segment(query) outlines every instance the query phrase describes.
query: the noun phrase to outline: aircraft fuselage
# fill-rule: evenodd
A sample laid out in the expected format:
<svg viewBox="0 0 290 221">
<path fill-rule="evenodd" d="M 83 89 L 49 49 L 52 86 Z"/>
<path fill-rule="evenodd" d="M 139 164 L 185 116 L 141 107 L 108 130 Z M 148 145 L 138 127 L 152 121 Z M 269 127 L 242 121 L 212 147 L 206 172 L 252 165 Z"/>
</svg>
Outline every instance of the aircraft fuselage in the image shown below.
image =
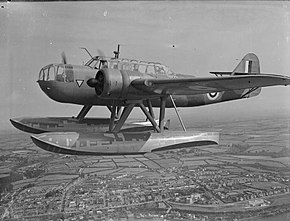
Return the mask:
<svg viewBox="0 0 290 221">
<path fill-rule="evenodd" d="M 94 78 L 101 69 L 87 65 L 83 66 L 79 65 L 61 64 L 50 64 L 41 69 L 39 76 L 38 84 L 48 97 L 58 102 L 75 104 L 80 105 L 87 105 L 108 106 L 112 106 L 112 99 L 103 98 L 97 95 L 96 90 L 87 84 L 88 80 Z M 179 107 L 191 107 L 203 105 L 244 98 L 243 95 L 248 89 L 244 90 L 227 91 L 194 95 L 173 95 L 174 103 Z M 192 76 L 176 74 L 170 71 L 167 71 L 168 74 L 145 73 L 140 71 L 112 69 L 109 68 L 105 70 L 115 73 L 120 73 L 118 77 L 123 79 L 127 77 L 128 85 L 133 79 L 146 78 L 181 78 L 192 77 Z M 122 85 L 119 94 L 118 92 L 114 95 L 121 96 L 123 95 L 124 99 L 118 97 L 117 101 L 119 106 L 126 106 L 128 99 L 140 99 L 144 94 L 127 85 Z M 153 107 L 160 107 L 160 101 L 159 96 L 152 96 L 151 101 Z M 166 104 L 166 108 L 172 108 L 173 106 L 172 101 L 167 97 Z M 246 97 L 254 96 L 260 93 L 256 91 L 248 94 Z M 149 66 L 147 63 L 147 70 Z M 147 105 L 146 102 L 143 104 Z"/>
</svg>

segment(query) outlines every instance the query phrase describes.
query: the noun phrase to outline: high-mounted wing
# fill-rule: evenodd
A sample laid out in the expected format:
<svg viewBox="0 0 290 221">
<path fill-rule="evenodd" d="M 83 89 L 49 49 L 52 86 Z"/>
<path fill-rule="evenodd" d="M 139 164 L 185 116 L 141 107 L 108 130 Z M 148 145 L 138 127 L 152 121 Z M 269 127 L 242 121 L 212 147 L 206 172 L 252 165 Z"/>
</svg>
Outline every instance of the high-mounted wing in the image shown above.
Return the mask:
<svg viewBox="0 0 290 221">
<path fill-rule="evenodd" d="M 183 78 L 161 79 L 138 79 L 134 80 L 131 84 L 134 88 L 138 89 L 150 94 L 171 95 L 190 95 L 224 91 L 244 89 L 248 88 L 263 87 L 279 85 L 285 85 L 285 86 L 290 84 L 290 78 L 286 76 L 277 75 L 269 74 L 261 74 L 257 75 L 237 75 L 229 76 L 200 78 L 196 77 L 192 78 Z"/>
</svg>

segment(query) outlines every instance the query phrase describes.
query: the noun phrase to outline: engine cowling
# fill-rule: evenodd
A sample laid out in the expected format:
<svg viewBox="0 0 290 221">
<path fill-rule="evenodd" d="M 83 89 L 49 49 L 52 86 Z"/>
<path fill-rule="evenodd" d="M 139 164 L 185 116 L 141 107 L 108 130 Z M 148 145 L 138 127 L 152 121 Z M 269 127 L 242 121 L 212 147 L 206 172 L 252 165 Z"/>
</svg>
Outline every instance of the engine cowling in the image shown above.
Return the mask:
<svg viewBox="0 0 290 221">
<path fill-rule="evenodd" d="M 94 78 L 88 80 L 87 83 L 90 87 L 94 87 L 95 89 L 96 95 L 101 98 L 108 99 L 119 99 L 123 97 L 126 92 L 126 89 L 128 89 L 130 83 L 128 75 L 116 69 L 109 69 L 106 68 L 99 70 Z"/>
</svg>

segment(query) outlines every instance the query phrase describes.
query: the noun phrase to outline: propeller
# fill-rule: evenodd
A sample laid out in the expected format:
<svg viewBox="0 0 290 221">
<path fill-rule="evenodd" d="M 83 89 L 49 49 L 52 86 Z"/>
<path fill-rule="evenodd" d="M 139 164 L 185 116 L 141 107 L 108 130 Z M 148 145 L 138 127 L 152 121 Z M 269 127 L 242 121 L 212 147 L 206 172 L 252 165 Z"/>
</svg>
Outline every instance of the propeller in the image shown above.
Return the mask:
<svg viewBox="0 0 290 221">
<path fill-rule="evenodd" d="M 97 74 L 96 78 L 97 82 L 95 89 L 97 95 L 101 95 L 104 89 L 104 81 L 105 81 L 103 73 L 102 72 L 98 74 Z"/>
<path fill-rule="evenodd" d="M 104 89 L 105 79 L 104 73 L 100 70 L 101 71 L 98 71 L 95 77 L 96 78 L 92 78 L 87 81 L 87 85 L 90 87 L 95 88 L 95 91 L 98 96 L 99 96 L 103 93 Z M 102 60 L 106 58 L 105 54 L 101 49 L 97 49 L 98 54 L 101 59 Z M 114 53 L 116 54 L 117 53 L 119 54 L 119 45 L 118 48 L 118 52 Z"/>
<path fill-rule="evenodd" d="M 98 82 L 99 81 L 95 78 L 90 78 L 87 82 L 87 84 L 88 86 L 93 88 L 97 86 Z"/>
<path fill-rule="evenodd" d="M 63 64 L 67 64 L 67 59 L 65 53 L 66 52 L 62 52 L 61 54 L 62 62 Z"/>
<path fill-rule="evenodd" d="M 104 89 L 104 83 L 105 79 L 104 78 L 104 74 L 100 71 L 99 71 L 96 76 L 95 78 L 92 78 L 87 81 L 87 85 L 90 87 L 96 88 L 95 89 L 97 95 L 101 95 Z"/>
<path fill-rule="evenodd" d="M 96 78 L 92 78 L 87 81 L 87 85 L 90 87 L 95 88 L 96 94 L 99 95 L 102 93 L 104 86 L 104 77 L 102 73 L 98 72 L 95 77 Z M 97 49 L 98 55 L 102 59 L 104 59 L 106 57 L 104 52 L 100 49 Z"/>
</svg>

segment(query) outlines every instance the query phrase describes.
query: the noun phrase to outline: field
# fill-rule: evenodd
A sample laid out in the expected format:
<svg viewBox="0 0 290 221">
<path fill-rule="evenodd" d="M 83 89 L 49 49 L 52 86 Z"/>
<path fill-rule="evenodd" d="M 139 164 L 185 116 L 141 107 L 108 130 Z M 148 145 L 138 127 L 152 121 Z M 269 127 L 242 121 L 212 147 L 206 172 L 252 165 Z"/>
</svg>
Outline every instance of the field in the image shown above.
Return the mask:
<svg viewBox="0 0 290 221">
<path fill-rule="evenodd" d="M 285 192 L 290 185 L 290 174 L 289 119 L 272 119 L 274 120 L 237 122 L 215 125 L 215 129 L 221 132 L 220 145 L 213 145 L 150 153 L 144 155 L 118 156 L 113 157 L 105 156 L 77 156 L 61 155 L 44 151 L 33 144 L 27 134 L 22 133 L 18 134 L 8 133 L 0 135 L 1 142 L 0 147 L 1 154 L 0 169 L 0 175 L 1 185 L 7 185 L 11 181 L 12 191 L 33 192 L 35 196 L 39 194 L 44 194 L 50 189 L 78 187 L 83 188 L 86 184 L 89 189 L 99 187 L 101 183 L 112 182 L 112 187 L 117 188 L 119 184 L 124 189 L 128 183 L 134 183 L 148 190 L 152 187 L 144 185 L 152 183 L 160 190 L 169 191 L 178 187 L 180 192 L 183 186 L 194 185 L 200 183 L 213 182 L 207 185 L 208 193 L 212 191 L 212 200 L 218 185 L 223 191 L 220 195 L 225 194 L 226 189 L 222 186 L 239 184 L 238 189 L 232 189 L 237 186 L 232 186 L 228 195 L 230 201 L 238 194 L 260 194 L 259 190 L 275 192 L 275 187 Z M 273 205 L 280 205 L 288 203 L 287 198 L 282 197 L 283 201 L 279 202 L 279 198 L 273 195 Z M 195 208 L 204 212 L 213 207 L 202 207 L 196 204 Z M 230 211 L 229 207 L 222 201 L 218 202 Z M 234 206 L 234 210 L 238 211 L 240 206 Z M 90 185 L 95 181 L 96 185 Z M 177 207 L 183 207 L 179 203 Z M 211 185 L 215 188 L 210 189 Z"/>
</svg>

